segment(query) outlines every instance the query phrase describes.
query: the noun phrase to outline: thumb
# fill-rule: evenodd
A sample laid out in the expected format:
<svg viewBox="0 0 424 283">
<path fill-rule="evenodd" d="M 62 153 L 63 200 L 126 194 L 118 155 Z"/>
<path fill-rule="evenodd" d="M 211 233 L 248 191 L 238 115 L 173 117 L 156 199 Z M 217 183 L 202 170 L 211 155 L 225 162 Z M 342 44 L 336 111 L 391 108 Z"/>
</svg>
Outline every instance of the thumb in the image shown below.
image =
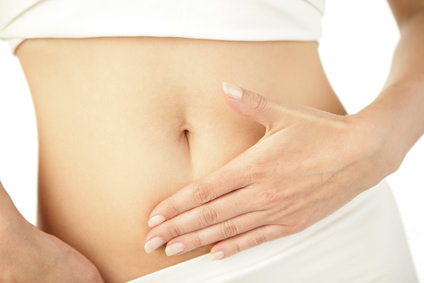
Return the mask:
<svg viewBox="0 0 424 283">
<path fill-rule="evenodd" d="M 281 114 L 277 104 L 276 103 L 261 95 L 252 91 L 242 88 L 234 84 L 226 82 L 222 82 L 222 87 L 225 94 L 227 94 L 226 99 L 232 108 L 241 115 L 249 117 L 255 120 L 263 125 L 267 128 L 267 132 L 270 129 L 274 122 L 276 122 L 281 118 Z"/>
</svg>

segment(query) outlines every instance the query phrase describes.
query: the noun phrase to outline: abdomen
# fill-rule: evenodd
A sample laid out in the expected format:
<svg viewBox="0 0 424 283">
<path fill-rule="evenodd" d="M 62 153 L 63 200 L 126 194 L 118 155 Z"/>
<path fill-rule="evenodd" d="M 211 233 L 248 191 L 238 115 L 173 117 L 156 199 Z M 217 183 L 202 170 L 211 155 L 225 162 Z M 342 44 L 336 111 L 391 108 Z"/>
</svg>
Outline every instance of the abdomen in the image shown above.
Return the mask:
<svg viewBox="0 0 424 283">
<path fill-rule="evenodd" d="M 264 126 L 235 112 L 225 102 L 221 87 L 221 81 L 232 82 L 270 98 L 275 102 L 292 101 L 338 114 L 346 113 L 327 81 L 319 60 L 316 42 L 250 42 L 150 37 L 106 37 L 83 39 L 28 39 L 22 43 L 17 52 L 29 84 L 36 110 L 39 139 L 39 185 L 38 227 L 57 236 L 77 249 L 95 263 L 107 282 L 123 282 L 209 252 L 211 245 L 197 249 L 180 256 L 166 257 L 163 247 L 149 254 L 144 253 L 144 237 L 150 229 L 147 225 L 148 215 L 155 205 L 192 181 L 211 173 L 254 144 L 265 132 Z"/>
</svg>

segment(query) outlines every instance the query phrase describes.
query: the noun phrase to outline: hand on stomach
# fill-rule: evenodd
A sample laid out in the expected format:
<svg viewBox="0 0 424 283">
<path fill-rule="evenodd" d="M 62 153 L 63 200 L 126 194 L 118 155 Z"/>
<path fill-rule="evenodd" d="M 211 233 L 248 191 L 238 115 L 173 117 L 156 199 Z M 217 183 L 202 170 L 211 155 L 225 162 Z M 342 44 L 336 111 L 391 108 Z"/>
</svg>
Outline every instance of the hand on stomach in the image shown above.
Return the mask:
<svg viewBox="0 0 424 283">
<path fill-rule="evenodd" d="M 156 204 L 192 181 L 211 173 L 254 144 L 264 135 L 265 129 L 261 124 L 235 113 L 224 101 L 221 85 L 222 81 L 232 82 L 261 94 L 275 101 L 292 101 L 338 114 L 346 114 L 345 110 L 328 83 L 320 63 L 316 42 L 290 42 L 284 41 L 250 42 L 161 37 L 105 37 L 98 38 L 60 39 L 56 38 L 26 39 L 16 51 L 23 68 L 33 97 L 36 114 L 39 140 L 38 227 L 58 237 L 82 253 L 96 265 L 106 282 L 123 282 L 207 253 L 212 245 L 202 247 L 179 256 L 165 256 L 164 246 L 148 254 L 144 250 L 144 238 L 150 229 L 147 225 L 149 213 Z"/>
</svg>

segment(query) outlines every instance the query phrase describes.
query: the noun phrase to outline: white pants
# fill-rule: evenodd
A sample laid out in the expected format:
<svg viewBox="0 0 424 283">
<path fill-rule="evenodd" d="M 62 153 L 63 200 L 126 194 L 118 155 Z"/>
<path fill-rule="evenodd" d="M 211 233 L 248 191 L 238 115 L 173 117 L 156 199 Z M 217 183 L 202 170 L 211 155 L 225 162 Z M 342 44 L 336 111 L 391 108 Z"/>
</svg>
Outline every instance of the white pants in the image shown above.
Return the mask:
<svg viewBox="0 0 424 283">
<path fill-rule="evenodd" d="M 417 283 L 418 279 L 404 232 L 403 224 L 391 189 L 385 179 L 377 185 L 365 191 L 344 206 L 325 218 L 302 231 L 291 235 L 270 241 L 240 252 L 222 260 L 213 261 L 208 253 L 129 281 L 131 283 L 182 282 L 186 283 L 197 282 L 208 283 L 227 282 L 258 283 L 272 282 L 295 283 L 363 283 L 371 282 L 384 283 Z"/>
</svg>

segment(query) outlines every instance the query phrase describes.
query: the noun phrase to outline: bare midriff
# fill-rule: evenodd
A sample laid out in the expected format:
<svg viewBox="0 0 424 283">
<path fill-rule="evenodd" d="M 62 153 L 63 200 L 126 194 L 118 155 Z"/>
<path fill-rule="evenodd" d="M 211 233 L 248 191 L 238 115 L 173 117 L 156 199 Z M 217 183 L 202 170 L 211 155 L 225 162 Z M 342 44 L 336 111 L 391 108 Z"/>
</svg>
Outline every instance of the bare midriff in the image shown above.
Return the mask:
<svg viewBox="0 0 424 283">
<path fill-rule="evenodd" d="M 27 39 L 16 50 L 29 85 L 36 113 L 39 142 L 38 214 L 37 227 L 58 237 L 78 250 L 96 265 L 106 282 L 124 282 L 208 253 L 213 244 L 201 247 L 179 256 L 166 256 L 163 246 L 149 254 L 144 251 L 144 238 L 150 229 L 147 224 L 149 213 L 158 203 L 191 182 L 211 173 L 257 142 L 265 134 L 265 126 L 236 112 L 225 102 L 221 85 L 222 81 L 234 83 L 265 96 L 276 103 L 295 102 L 337 114 L 347 113 L 329 84 L 320 62 L 317 42 L 273 41 L 232 41 L 170 37 L 99 37 L 95 38 L 47 38 Z"/>
</svg>

